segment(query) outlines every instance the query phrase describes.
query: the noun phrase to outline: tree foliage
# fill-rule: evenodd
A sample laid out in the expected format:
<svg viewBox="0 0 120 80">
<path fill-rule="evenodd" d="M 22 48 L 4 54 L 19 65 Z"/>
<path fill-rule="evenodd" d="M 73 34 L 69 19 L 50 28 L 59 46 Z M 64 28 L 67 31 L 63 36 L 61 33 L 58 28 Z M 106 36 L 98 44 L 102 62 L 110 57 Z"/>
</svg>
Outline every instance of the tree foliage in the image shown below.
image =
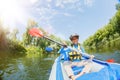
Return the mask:
<svg viewBox="0 0 120 80">
<path fill-rule="evenodd" d="M 26 50 L 19 42 L 19 41 L 16 40 L 16 36 L 18 32 L 18 30 L 14 30 L 12 34 L 13 36 L 12 37 L 11 39 L 11 35 L 8 34 L 11 34 L 9 30 L 5 29 L 1 21 L 0 23 L 0 52 L 3 52 L 1 53 L 5 52 L 17 54 L 17 53 L 21 53 L 25 54 Z M 15 34 L 13 34 L 13 33 L 14 33 Z"/>
<path fill-rule="evenodd" d="M 100 50 L 120 50 L 120 10 L 117 8 L 118 11 L 116 12 L 115 17 L 114 15 L 112 19 L 110 19 L 109 23 L 97 31 L 94 35 L 90 36 L 87 40 L 85 40 L 83 44 L 85 45 L 83 46 L 87 49 Z"/>
</svg>

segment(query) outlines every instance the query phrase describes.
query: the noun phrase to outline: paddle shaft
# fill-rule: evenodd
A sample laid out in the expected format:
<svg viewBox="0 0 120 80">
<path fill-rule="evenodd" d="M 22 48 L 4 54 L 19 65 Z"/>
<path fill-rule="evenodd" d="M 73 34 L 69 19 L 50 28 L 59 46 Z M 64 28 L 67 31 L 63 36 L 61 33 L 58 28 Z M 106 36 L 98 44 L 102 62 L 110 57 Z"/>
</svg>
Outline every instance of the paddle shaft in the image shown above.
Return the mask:
<svg viewBox="0 0 120 80">
<path fill-rule="evenodd" d="M 52 39 L 46 36 L 43 36 L 43 38 L 48 39 L 48 40 L 53 42 L 61 46 L 63 46 L 65 45 Z"/>
</svg>

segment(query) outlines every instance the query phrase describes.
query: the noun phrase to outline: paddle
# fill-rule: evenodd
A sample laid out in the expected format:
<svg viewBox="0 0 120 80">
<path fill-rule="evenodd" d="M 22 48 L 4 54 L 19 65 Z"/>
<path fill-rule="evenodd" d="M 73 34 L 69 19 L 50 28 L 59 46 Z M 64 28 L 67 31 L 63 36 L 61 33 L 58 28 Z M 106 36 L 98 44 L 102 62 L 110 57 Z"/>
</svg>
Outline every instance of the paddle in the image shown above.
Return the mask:
<svg viewBox="0 0 120 80">
<path fill-rule="evenodd" d="M 61 46 L 65 46 L 65 45 L 61 43 L 49 38 L 50 37 L 45 36 L 41 30 L 37 28 L 32 28 L 29 30 L 29 34 L 32 36 L 38 37 L 42 37 L 56 43 Z M 114 59 L 109 59 L 107 60 L 105 61 L 107 62 L 114 62 Z M 71 49 L 78 52 L 78 50 L 71 48 L 73 47 L 68 47 Z M 87 58 L 89 58 L 89 55 L 87 55 Z M 67 46 L 66 45 L 66 47 L 67 47 Z M 80 53 L 81 53 L 81 52 L 80 51 Z"/>
<path fill-rule="evenodd" d="M 54 40 L 49 38 L 50 37 L 45 36 L 41 30 L 37 28 L 32 28 L 29 30 L 29 34 L 32 36 L 38 37 L 42 37 L 51 41 L 55 43 L 56 43 L 61 46 L 68 47 L 68 49 L 78 52 L 80 52 L 82 55 L 83 56 L 87 58 L 88 60 L 90 57 L 90 55 L 86 54 L 87 55 L 83 54 L 82 53 L 82 52 L 76 49 L 69 46 L 63 44 Z"/>
</svg>

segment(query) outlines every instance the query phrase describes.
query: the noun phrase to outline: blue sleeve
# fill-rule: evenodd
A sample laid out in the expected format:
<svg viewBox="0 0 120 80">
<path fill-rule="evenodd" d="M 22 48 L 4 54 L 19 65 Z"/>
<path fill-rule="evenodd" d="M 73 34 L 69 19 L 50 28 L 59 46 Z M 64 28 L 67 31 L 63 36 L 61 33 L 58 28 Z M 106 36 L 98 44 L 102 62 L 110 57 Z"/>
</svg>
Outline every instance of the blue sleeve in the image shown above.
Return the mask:
<svg viewBox="0 0 120 80">
<path fill-rule="evenodd" d="M 62 46 L 59 51 L 58 52 L 58 53 L 62 53 L 64 50 L 64 48 Z"/>
<path fill-rule="evenodd" d="M 65 48 L 63 47 L 57 52 L 60 53 L 61 58 L 62 58 L 66 61 L 70 60 L 69 59 L 69 55 L 68 54 L 71 50 L 69 48 Z"/>
</svg>

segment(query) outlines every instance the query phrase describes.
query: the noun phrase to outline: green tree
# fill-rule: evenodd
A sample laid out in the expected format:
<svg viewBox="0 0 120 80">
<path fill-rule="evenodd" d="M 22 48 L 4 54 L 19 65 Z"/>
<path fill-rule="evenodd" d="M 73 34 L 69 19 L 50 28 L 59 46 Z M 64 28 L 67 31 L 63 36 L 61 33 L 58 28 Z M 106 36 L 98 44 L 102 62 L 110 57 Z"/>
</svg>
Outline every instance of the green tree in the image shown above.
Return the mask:
<svg viewBox="0 0 120 80">
<path fill-rule="evenodd" d="M 86 40 L 85 40 L 83 44 L 85 48 L 86 47 L 92 47 L 94 49 L 101 49 L 105 50 L 106 47 L 106 50 L 111 49 L 115 50 L 119 50 L 120 48 L 119 49 L 120 43 L 119 45 L 120 40 L 119 42 L 120 38 L 120 10 L 118 10 L 115 15 L 116 16 L 112 16 L 114 17 L 110 19 L 109 23 L 102 28 L 95 32 L 95 34 L 91 36 Z"/>
<path fill-rule="evenodd" d="M 34 37 L 30 36 L 29 32 L 29 28 L 30 29 L 34 27 L 38 27 L 38 24 L 33 20 L 28 20 L 28 22 L 27 26 L 26 31 L 23 35 L 23 42 L 25 46 L 34 44 L 35 41 Z"/>
</svg>

